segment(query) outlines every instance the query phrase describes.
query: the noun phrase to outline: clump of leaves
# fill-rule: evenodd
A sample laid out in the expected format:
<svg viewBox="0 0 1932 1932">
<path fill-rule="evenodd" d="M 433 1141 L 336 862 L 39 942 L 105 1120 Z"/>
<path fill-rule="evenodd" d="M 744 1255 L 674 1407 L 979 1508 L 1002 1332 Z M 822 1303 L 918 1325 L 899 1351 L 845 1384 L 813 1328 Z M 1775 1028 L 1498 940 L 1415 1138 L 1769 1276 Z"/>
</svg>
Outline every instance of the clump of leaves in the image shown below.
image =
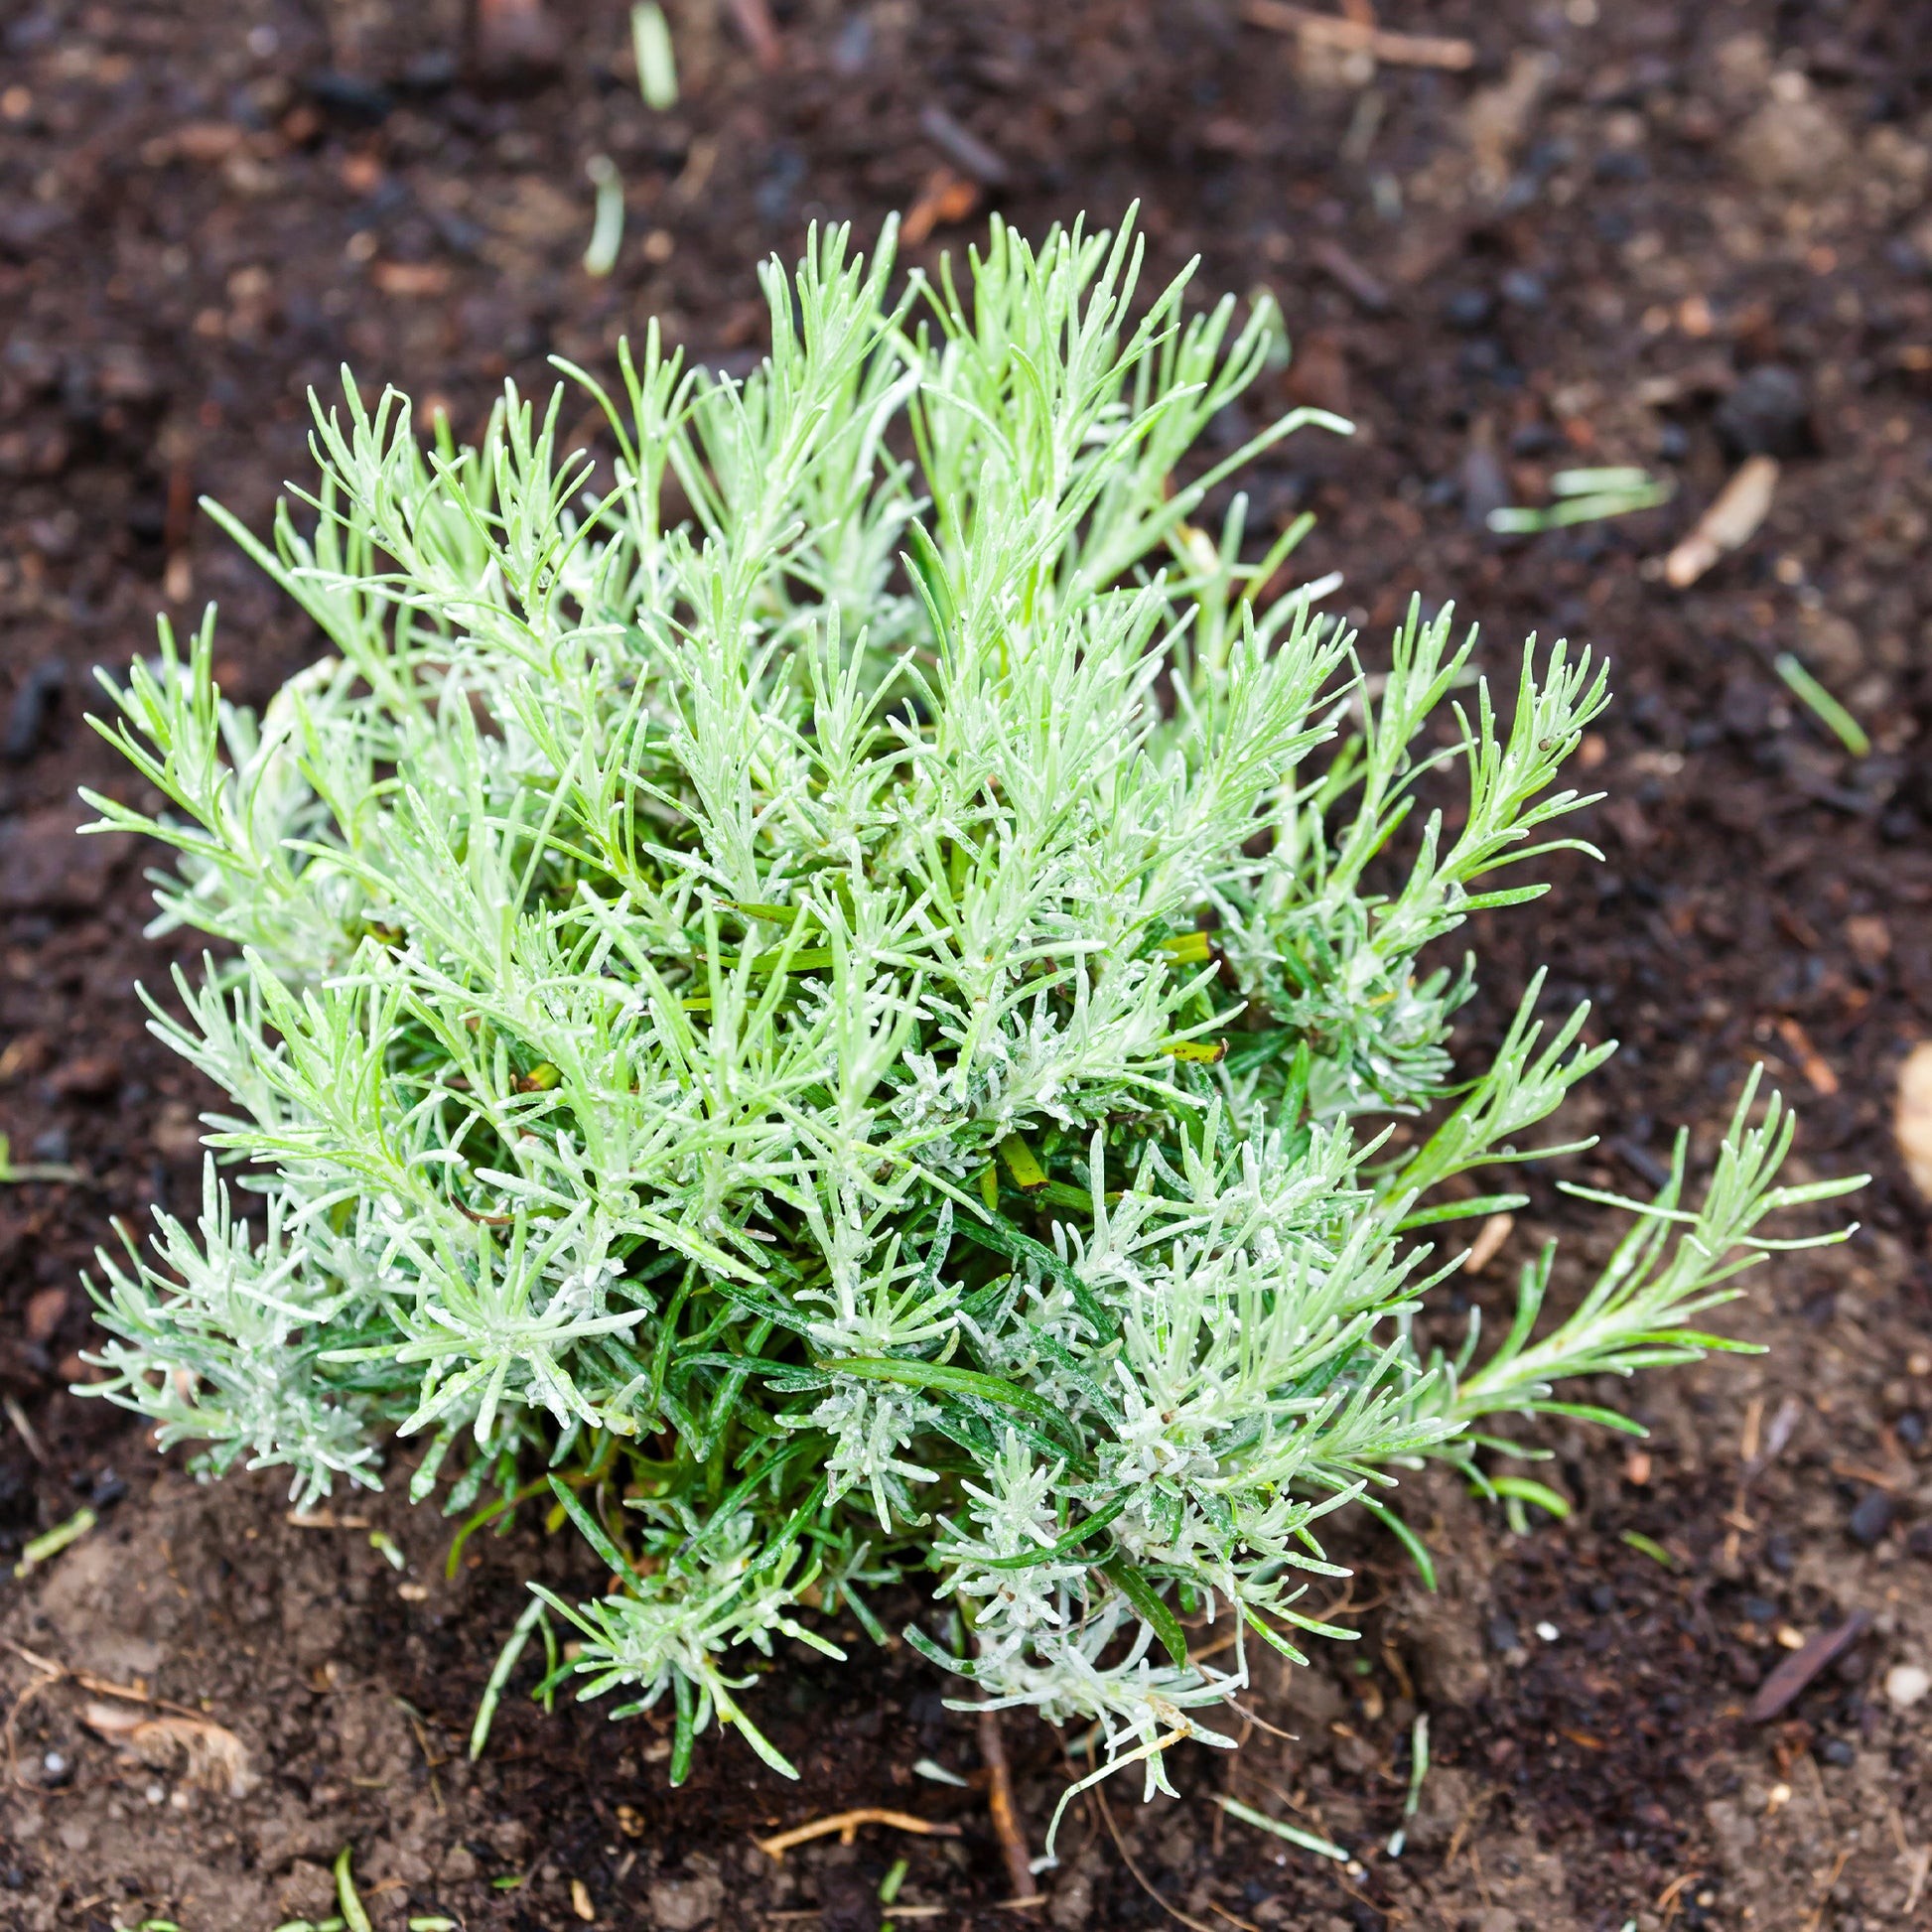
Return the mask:
<svg viewBox="0 0 1932 1932">
<path fill-rule="evenodd" d="M 558 449 L 558 417 L 506 394 L 478 449 L 416 438 L 404 398 L 318 413 L 312 534 L 284 506 L 269 543 L 222 519 L 334 645 L 255 717 L 215 691 L 210 621 L 116 690 L 115 742 L 174 809 L 95 808 L 178 849 L 158 918 L 227 942 L 155 1029 L 223 1089 L 198 1227 L 159 1215 L 155 1258 L 103 1259 L 101 1392 L 203 1449 L 203 1468 L 287 1464 L 302 1500 L 377 1476 L 392 1438 L 424 1441 L 410 1494 L 479 1520 L 533 1495 L 573 1521 L 615 1573 L 611 1591 L 579 1606 L 537 1590 L 581 1642 L 554 1675 L 677 1710 L 676 1776 L 713 1716 L 786 1770 L 742 1705 L 744 1645 L 831 1644 L 800 1606 L 844 1612 L 881 1638 L 871 1591 L 917 1575 L 943 1606 L 907 1639 L 990 1701 L 1100 1725 L 1111 1759 L 1160 1757 L 1245 1682 L 1248 1640 L 1341 1635 L 1310 1611 L 1324 1517 L 1358 1501 L 1416 1544 L 1388 1501 L 1399 1472 L 1442 1458 L 1493 1495 L 1535 1490 L 1478 1462 L 1485 1416 L 1544 1410 L 1635 1427 L 1553 1387 L 1730 1347 L 1695 1326 L 1765 1247 L 1763 1216 L 1851 1184 L 1773 1185 L 1793 1123 L 1747 1093 L 1695 1206 L 1682 1142 L 1664 1188 L 1572 1314 L 1541 1321 L 1550 1255 L 1524 1270 L 1515 1324 L 1496 1347 L 1426 1354 L 1411 1324 L 1460 1254 L 1443 1226 L 1516 1204 L 1460 1177 L 1538 1154 L 1520 1141 L 1611 1047 L 1584 1043 L 1582 1009 L 1545 1031 L 1532 990 L 1488 1066 L 1457 1079 L 1447 1042 L 1472 973 L 1418 963 L 1473 910 L 1536 897 L 1506 870 L 1561 848 L 1559 768 L 1606 698 L 1588 655 L 1527 651 L 1506 727 L 1444 615 L 1404 622 L 1375 681 L 1308 585 L 1273 597 L 1303 522 L 1252 556 L 1238 495 L 1215 536 L 1188 520 L 1235 470 L 1316 414 L 1297 411 L 1195 472 L 1188 452 L 1267 364 L 1275 315 L 1183 311 L 1183 277 L 1135 315 L 1136 242 L 1055 230 L 1036 252 L 997 222 L 969 280 L 889 290 L 891 233 L 868 266 L 829 232 L 791 278 L 766 270 L 772 351 L 743 382 L 680 366 L 652 328 L 613 395 L 579 369 L 621 452 L 612 475 Z M 1466 808 L 1428 818 L 1393 884 L 1372 884 L 1432 767 L 1461 762 Z M 1182 1614 L 1233 1619 L 1234 1644 L 1190 1662 Z"/>
</svg>

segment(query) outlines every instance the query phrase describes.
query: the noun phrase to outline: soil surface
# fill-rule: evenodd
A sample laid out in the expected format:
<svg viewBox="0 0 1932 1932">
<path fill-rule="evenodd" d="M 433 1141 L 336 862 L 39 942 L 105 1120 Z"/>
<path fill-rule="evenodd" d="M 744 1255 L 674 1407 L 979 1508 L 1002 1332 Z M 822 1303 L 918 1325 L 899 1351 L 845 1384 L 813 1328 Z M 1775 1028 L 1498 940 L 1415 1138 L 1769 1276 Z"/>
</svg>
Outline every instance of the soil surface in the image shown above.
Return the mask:
<svg viewBox="0 0 1932 1932">
<path fill-rule="evenodd" d="M 0 1119 L 16 1164 L 70 1175 L 0 1183 L 0 1554 L 91 1507 L 99 1526 L 1 1593 L 0 1923 L 250 1932 L 335 1911 L 329 1867 L 345 1846 L 377 1926 L 426 1917 L 491 1927 L 1013 1924 L 972 1728 L 908 1652 L 779 1656 L 756 1716 L 805 1772 L 794 1787 L 713 1737 L 673 1794 L 662 1725 L 531 1705 L 525 1657 L 478 1765 L 464 1754 L 480 1692 L 533 1573 L 594 1587 L 575 1552 L 529 1517 L 445 1564 L 452 1527 L 388 1493 L 298 1524 L 268 1476 L 197 1487 L 108 1407 L 70 1395 L 89 1324 L 77 1274 L 113 1225 L 198 1203 L 197 1081 L 146 1032 L 133 981 L 165 989 L 170 953 L 145 939 L 140 851 L 72 835 L 78 783 L 138 798 L 141 781 L 85 728 L 89 671 L 150 650 L 156 609 L 189 625 L 216 599 L 222 686 L 259 704 L 317 643 L 195 503 L 207 491 L 261 528 L 283 479 L 306 479 L 304 392 L 351 364 L 477 425 L 505 375 L 541 393 L 551 352 L 609 370 L 619 337 L 655 313 L 696 357 L 743 369 L 760 350 L 754 262 L 798 251 L 808 222 L 918 209 L 914 261 L 969 242 L 995 207 L 1024 228 L 1140 204 L 1156 273 L 1202 254 L 1201 292 L 1275 290 L 1298 352 L 1248 416 L 1300 399 L 1353 416 L 1355 437 L 1295 437 L 1251 478 L 1253 530 L 1316 511 L 1303 559 L 1376 636 L 1416 593 L 1479 620 L 1504 682 L 1524 633 L 1569 634 L 1614 659 L 1617 706 L 1584 752 L 1603 865 L 1558 860 L 1553 895 L 1475 931 L 1486 983 L 1460 1043 L 1479 1057 L 1539 963 L 1552 1013 L 1585 996 L 1625 1047 L 1557 1125 L 1601 1143 L 1545 1173 L 1499 1255 L 1448 1305 L 1488 1304 L 1548 1233 L 1565 1234 L 1564 1293 L 1615 1231 L 1552 1180 L 1646 1189 L 1683 1122 L 1701 1173 L 1753 1060 L 1799 1101 L 1801 1173 L 1872 1172 L 1855 1240 L 1759 1270 L 1728 1330 L 1767 1349 L 1611 1391 L 1652 1429 L 1644 1445 L 1558 1427 L 1541 1473 L 1574 1507 L 1521 1532 L 1440 1480 L 1409 1501 L 1443 1568 L 1435 1595 L 1381 1536 L 1343 1536 L 1358 1571 L 1332 1612 L 1363 1638 L 1257 1684 L 1239 1757 L 1196 1750 L 1174 1765 L 1184 1796 L 1142 1809 L 1128 1778 L 1070 1807 L 1042 1917 L 1054 1927 L 1569 1928 L 1879 1928 L 1932 1913 L 1932 1701 L 1910 1702 L 1932 1662 L 1932 1324 L 1925 1219 L 1889 1138 L 1897 1061 L 1932 1026 L 1932 13 L 1908 0 L 1384 2 L 1381 26 L 1471 41 L 1467 70 L 1411 66 L 1295 29 L 1271 0 L 667 0 L 683 91 L 672 112 L 640 104 L 623 7 L 551 4 L 550 64 L 492 62 L 450 0 L 230 0 L 222 6 L 17 0 L 0 33 Z M 1520 541 L 1485 532 L 1490 507 L 1545 501 L 1556 470 L 1636 463 L 1676 485 L 1667 507 Z M 1763 528 L 1686 591 L 1657 565 L 1750 453 L 1783 466 Z M 1072 1762 L 1043 1726 L 1008 1722 L 1023 1818 L 1036 1848 Z M 872 1827 L 771 1860 L 751 1836 L 857 1805 L 915 1813 L 957 1837 Z M 627 231 L 608 280 L 583 271 L 596 154 L 621 173 Z M 1842 1654 L 1766 1722 L 1746 1709 L 1774 1668 L 1855 1618 Z M 1870 739 L 1855 756 L 1779 680 L 1787 651 L 1843 700 Z M 1216 1792 L 1345 1846 L 1345 1868 L 1228 1817 Z M 1390 1857 L 1422 1713 L 1432 1758 L 1402 1856 Z"/>
</svg>

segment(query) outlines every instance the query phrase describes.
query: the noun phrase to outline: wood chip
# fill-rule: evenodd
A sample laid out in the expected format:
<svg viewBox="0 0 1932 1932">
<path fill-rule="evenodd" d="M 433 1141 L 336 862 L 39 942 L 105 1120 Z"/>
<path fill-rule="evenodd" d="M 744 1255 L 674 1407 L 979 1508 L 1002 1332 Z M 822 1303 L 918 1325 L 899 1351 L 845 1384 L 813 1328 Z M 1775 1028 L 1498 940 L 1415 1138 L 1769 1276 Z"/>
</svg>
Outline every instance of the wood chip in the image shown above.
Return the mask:
<svg viewBox="0 0 1932 1932">
<path fill-rule="evenodd" d="M 1306 44 L 1351 53 L 1362 53 L 1385 65 L 1464 70 L 1473 66 L 1476 52 L 1471 41 L 1455 37 L 1418 35 L 1384 30 L 1361 18 L 1342 18 L 1285 0 L 1243 0 L 1242 19 L 1251 25 L 1300 37 Z"/>
<path fill-rule="evenodd" d="M 1685 589 L 1695 583 L 1725 554 L 1739 548 L 1755 534 L 1771 508 L 1779 472 L 1777 459 L 1757 454 L 1743 462 L 1692 530 L 1668 555 L 1664 564 L 1664 579 L 1674 589 Z"/>
<path fill-rule="evenodd" d="M 1924 1200 L 1932 1201 L 1932 1039 L 1915 1045 L 1901 1063 L 1897 1077 L 1893 1133 L 1900 1155 L 1913 1185 Z"/>
<path fill-rule="evenodd" d="M 1781 1714 L 1822 1673 L 1857 1642 L 1871 1627 L 1871 1614 L 1861 1607 L 1834 1628 L 1817 1633 L 1786 1659 L 1765 1679 L 1748 1705 L 1745 1716 L 1750 1723 L 1762 1724 Z"/>
<path fill-rule="evenodd" d="M 371 269 L 371 279 L 383 294 L 408 298 L 434 297 L 446 293 L 450 283 L 450 270 L 442 264 L 409 262 L 379 262 Z"/>
<path fill-rule="evenodd" d="M 954 224 L 969 217 L 980 205 L 982 191 L 976 183 L 948 169 L 940 169 L 929 177 L 921 193 L 906 212 L 900 224 L 899 241 L 906 248 L 917 247 L 925 241 L 935 228 Z"/>
<path fill-rule="evenodd" d="M 1462 1265 L 1464 1272 L 1473 1275 L 1481 1273 L 1505 1243 L 1514 1227 L 1514 1216 L 1506 1211 L 1489 1215 L 1483 1223 Z"/>
<path fill-rule="evenodd" d="M 1791 1051 L 1807 1081 L 1817 1092 L 1829 1096 L 1840 1092 L 1840 1083 L 1835 1071 L 1818 1051 L 1797 1020 L 1786 1015 L 1777 1022 L 1776 1029 L 1779 1037 Z"/>
<path fill-rule="evenodd" d="M 82 1722 L 102 1737 L 126 1748 L 152 1769 L 183 1772 L 189 1782 L 211 1792 L 236 1797 L 245 1796 L 260 1781 L 250 1768 L 246 1748 L 232 1731 L 207 1720 L 171 1714 L 147 1716 L 119 1705 L 91 1702 L 83 1709 Z"/>
</svg>

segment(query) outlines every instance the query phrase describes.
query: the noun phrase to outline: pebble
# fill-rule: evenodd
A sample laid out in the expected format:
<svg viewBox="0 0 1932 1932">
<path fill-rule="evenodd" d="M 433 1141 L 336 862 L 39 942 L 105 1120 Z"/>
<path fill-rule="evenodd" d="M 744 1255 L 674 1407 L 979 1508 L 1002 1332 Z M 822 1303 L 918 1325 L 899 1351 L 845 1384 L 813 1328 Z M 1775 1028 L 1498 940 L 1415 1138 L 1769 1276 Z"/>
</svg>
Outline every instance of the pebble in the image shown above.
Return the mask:
<svg viewBox="0 0 1932 1932">
<path fill-rule="evenodd" d="M 1932 1673 L 1920 1665 L 1903 1663 L 1892 1667 L 1886 1676 L 1883 1687 L 1887 1699 L 1897 1710 L 1908 1710 L 1920 1703 L 1932 1689 Z"/>
<path fill-rule="evenodd" d="M 1535 1633 L 1543 1642 L 1552 1643 L 1558 1642 L 1562 1633 L 1554 1623 L 1545 1620 L 1537 1623 L 1535 1627 Z"/>
<path fill-rule="evenodd" d="M 1867 1491 L 1851 1512 L 1847 1526 L 1851 1537 L 1863 1547 L 1869 1549 L 1877 1544 L 1891 1525 L 1896 1513 L 1896 1503 L 1884 1490 L 1872 1489 Z"/>
<path fill-rule="evenodd" d="M 1516 1624 L 1506 1616 L 1498 1614 L 1488 1619 L 1485 1630 L 1486 1639 L 1493 1650 L 1505 1653 L 1523 1648 Z"/>
<path fill-rule="evenodd" d="M 122 1084 L 123 1070 L 119 1057 L 111 1053 L 93 1053 L 74 1057 L 56 1068 L 50 1082 L 56 1093 L 67 1099 L 103 1099 L 114 1093 Z"/>
<path fill-rule="evenodd" d="M 1500 291 L 1505 301 L 1516 307 L 1533 311 L 1543 309 L 1547 298 L 1546 285 L 1540 277 L 1528 271 L 1513 269 L 1504 274 L 1500 283 Z"/>
<path fill-rule="evenodd" d="M 1785 364 L 1766 362 L 1745 373 L 1714 411 L 1714 422 L 1729 451 L 1738 458 L 1761 454 L 1783 458 L 1805 455 L 1812 443 L 1809 399 L 1802 376 Z"/>
<path fill-rule="evenodd" d="M 1480 328 L 1489 318 L 1493 310 L 1493 304 L 1489 294 L 1479 289 L 1464 289 L 1451 294 L 1444 305 L 1444 316 L 1450 326 L 1459 330 L 1474 330 Z"/>
<path fill-rule="evenodd" d="M 311 72 L 302 79 L 302 90 L 318 105 L 339 114 L 345 120 L 366 126 L 380 125 L 394 109 L 394 98 L 387 88 L 338 70 L 323 69 Z"/>
<path fill-rule="evenodd" d="M 47 719 L 66 682 L 66 666 L 58 659 L 44 659 L 29 669 L 18 684 L 8 714 L 4 734 L 0 734 L 0 758 L 13 764 L 29 760 L 39 746 Z"/>
<path fill-rule="evenodd" d="M 1817 186 L 1836 171 L 1850 155 L 1850 143 L 1835 117 L 1820 101 L 1808 96 L 1792 99 L 1773 99 L 1760 108 L 1739 132 L 1733 150 L 1742 173 L 1759 188 L 1796 189 Z"/>
</svg>

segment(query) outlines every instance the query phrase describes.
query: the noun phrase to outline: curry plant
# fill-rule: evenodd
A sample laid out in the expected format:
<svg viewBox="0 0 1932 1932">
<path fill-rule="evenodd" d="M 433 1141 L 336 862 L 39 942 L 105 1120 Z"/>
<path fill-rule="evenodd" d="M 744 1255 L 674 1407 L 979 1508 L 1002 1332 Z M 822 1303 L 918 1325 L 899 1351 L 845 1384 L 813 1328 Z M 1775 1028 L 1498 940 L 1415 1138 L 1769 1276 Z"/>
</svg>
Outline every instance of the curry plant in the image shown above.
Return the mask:
<svg viewBox="0 0 1932 1932">
<path fill-rule="evenodd" d="M 891 282 L 892 231 L 868 264 L 822 233 L 793 277 L 765 269 L 771 352 L 742 381 L 683 364 L 651 326 L 614 390 L 564 364 L 609 420 L 610 463 L 563 450 L 559 413 L 506 392 L 475 449 L 392 393 L 315 411 L 320 484 L 263 539 L 213 512 L 326 634 L 331 650 L 255 715 L 217 693 L 209 620 L 115 687 L 112 739 L 170 805 L 156 816 L 95 796 L 101 819 L 176 847 L 155 929 L 193 927 L 223 942 L 154 1029 L 221 1088 L 197 1226 L 159 1214 L 153 1254 L 102 1260 L 100 1392 L 202 1449 L 203 1469 L 287 1465 L 299 1500 L 377 1480 L 390 1444 L 416 1445 L 411 1497 L 505 1526 L 525 1497 L 574 1522 L 615 1575 L 590 1603 L 536 1594 L 580 1639 L 553 1676 L 676 1712 L 675 1777 L 714 1717 L 786 1771 L 743 1703 L 747 1659 L 782 1633 L 827 1652 L 841 1614 L 883 1639 L 877 1592 L 918 1579 L 939 1602 L 905 1637 L 987 1701 L 1100 1725 L 1110 1759 L 1161 1760 L 1246 1682 L 1250 1642 L 1321 1634 L 1322 1520 L 1360 1502 L 1428 1558 L 1390 1499 L 1400 1472 L 1445 1459 L 1492 1496 L 1553 1495 L 1490 1469 L 1485 1417 L 1546 1411 L 1636 1427 L 1556 1387 L 1731 1347 L 1696 1325 L 1766 1247 L 1764 1215 L 1853 1184 L 1774 1185 L 1793 1122 L 1748 1089 L 1697 1202 L 1682 1145 L 1664 1190 L 1572 1313 L 1544 1319 L 1549 1254 L 1526 1269 L 1505 1339 L 1433 1353 L 1415 1328 L 1427 1295 L 1462 1260 L 1449 1224 L 1522 1203 L 1466 1176 L 1561 1150 L 1523 1140 L 1610 1050 L 1528 995 L 1488 1064 L 1456 1069 L 1449 1036 L 1473 969 L 1433 962 L 1469 913 L 1537 897 L 1515 869 L 1566 846 L 1561 767 L 1607 697 L 1588 654 L 1531 645 L 1502 716 L 1449 614 L 1405 619 L 1373 678 L 1313 583 L 1283 589 L 1306 518 L 1257 543 L 1225 480 L 1319 412 L 1293 412 L 1215 460 L 1196 447 L 1271 361 L 1279 317 L 1138 297 L 1135 239 L 1055 229 L 1036 251 L 997 222 L 966 278 Z M 1233 1642 L 1191 1661 L 1183 1618 L 1232 1619 Z M 1460 767 L 1456 809 L 1424 810 L 1419 789 Z"/>
</svg>

